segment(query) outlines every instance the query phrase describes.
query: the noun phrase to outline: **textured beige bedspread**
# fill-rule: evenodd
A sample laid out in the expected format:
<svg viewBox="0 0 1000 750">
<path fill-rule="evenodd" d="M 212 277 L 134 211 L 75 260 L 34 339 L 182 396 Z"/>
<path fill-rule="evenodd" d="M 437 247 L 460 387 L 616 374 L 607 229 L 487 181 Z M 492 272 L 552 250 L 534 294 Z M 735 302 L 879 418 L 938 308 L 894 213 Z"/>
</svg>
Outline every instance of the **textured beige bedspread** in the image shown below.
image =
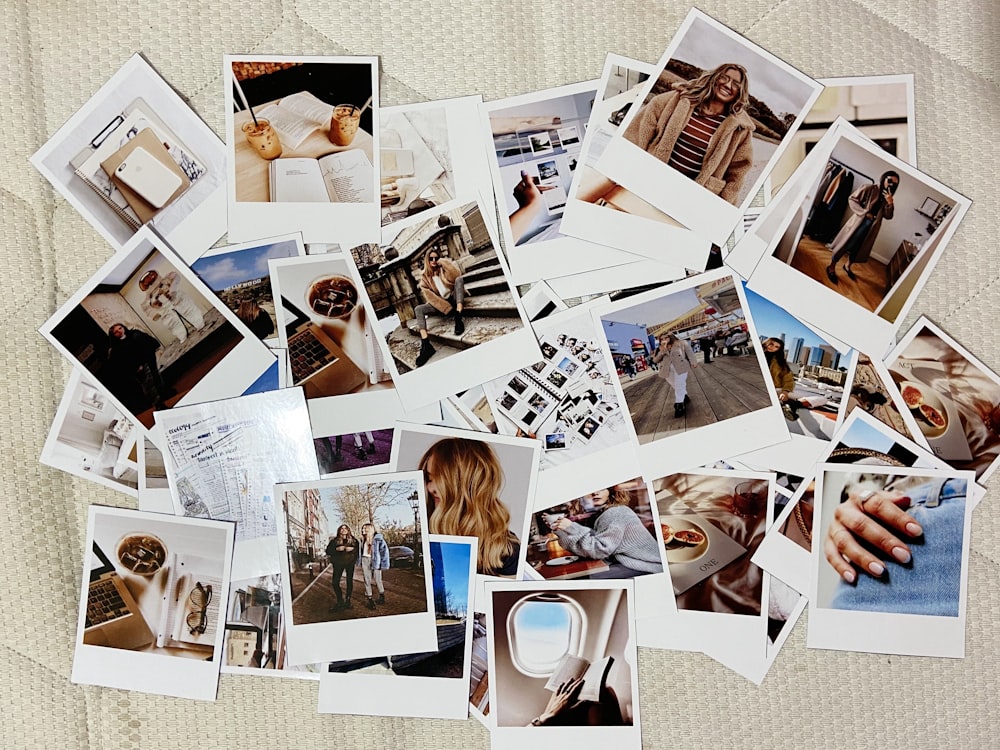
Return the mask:
<svg viewBox="0 0 1000 750">
<path fill-rule="evenodd" d="M 218 133 L 223 125 L 222 53 L 380 54 L 383 62 L 382 102 L 391 104 L 481 92 L 488 100 L 598 76 L 606 51 L 656 60 L 687 10 L 686 3 L 643 0 L 512 2 L 329 2 L 317 0 L 276 0 L 260 3 L 142 0 L 4 0 L 0 27 L 5 73 L 0 78 L 0 127 L 5 158 L 0 163 L 0 233 L 5 385 L 0 395 L 4 439 L 0 470 L 5 489 L 0 534 L 4 575 L 0 590 L 0 746 L 32 748 L 204 748 L 487 747 L 489 736 L 479 723 L 317 716 L 315 684 L 306 681 L 224 677 L 214 705 L 70 685 L 70 671 L 87 503 L 127 504 L 128 498 L 39 465 L 39 454 L 69 369 L 35 330 L 110 254 L 110 247 L 29 165 L 26 159 L 135 51 L 140 50 Z M 976 513 L 969 580 L 968 651 L 962 662 L 806 650 L 800 626 L 761 689 L 700 655 L 644 651 L 641 655 L 641 706 L 646 747 L 996 747 L 1000 706 L 1000 591 L 1000 504 L 990 495 Z M 926 312 L 993 368 L 1000 368 L 1000 254 L 997 250 L 997 157 L 991 145 L 1000 142 L 999 44 L 1000 6 L 989 0 L 701 0 L 700 7 L 813 76 L 915 72 L 919 161 L 930 173 L 976 201 L 906 324 Z"/>
</svg>

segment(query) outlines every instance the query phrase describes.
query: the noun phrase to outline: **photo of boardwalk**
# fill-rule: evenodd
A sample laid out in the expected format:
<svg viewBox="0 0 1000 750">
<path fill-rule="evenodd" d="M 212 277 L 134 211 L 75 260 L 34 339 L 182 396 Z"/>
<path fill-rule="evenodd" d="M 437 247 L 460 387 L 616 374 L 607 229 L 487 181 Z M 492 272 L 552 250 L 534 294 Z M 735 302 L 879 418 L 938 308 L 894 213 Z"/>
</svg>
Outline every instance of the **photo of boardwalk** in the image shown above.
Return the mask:
<svg viewBox="0 0 1000 750">
<path fill-rule="evenodd" d="M 750 335 L 741 301 L 731 276 L 670 293 L 602 316 L 602 327 L 614 360 L 626 403 L 640 444 L 645 444 L 769 407 L 771 403 L 767 383 Z"/>
</svg>

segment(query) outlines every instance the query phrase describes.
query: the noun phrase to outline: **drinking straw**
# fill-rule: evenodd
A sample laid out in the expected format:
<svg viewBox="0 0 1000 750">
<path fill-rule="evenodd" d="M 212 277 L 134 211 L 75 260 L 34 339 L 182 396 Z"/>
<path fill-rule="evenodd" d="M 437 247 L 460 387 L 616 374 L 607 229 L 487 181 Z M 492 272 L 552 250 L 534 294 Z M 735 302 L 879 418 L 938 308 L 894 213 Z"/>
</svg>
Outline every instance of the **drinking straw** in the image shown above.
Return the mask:
<svg viewBox="0 0 1000 750">
<path fill-rule="evenodd" d="M 240 85 L 234 73 L 233 74 L 233 82 L 236 90 L 245 108 L 249 111 L 254 122 L 255 127 L 259 127 L 259 124 L 251 106 L 250 106 Z"/>
<path fill-rule="evenodd" d="M 373 96 L 369 96 L 368 100 L 365 103 L 359 112 L 359 116 L 365 112 L 371 105 Z"/>
</svg>

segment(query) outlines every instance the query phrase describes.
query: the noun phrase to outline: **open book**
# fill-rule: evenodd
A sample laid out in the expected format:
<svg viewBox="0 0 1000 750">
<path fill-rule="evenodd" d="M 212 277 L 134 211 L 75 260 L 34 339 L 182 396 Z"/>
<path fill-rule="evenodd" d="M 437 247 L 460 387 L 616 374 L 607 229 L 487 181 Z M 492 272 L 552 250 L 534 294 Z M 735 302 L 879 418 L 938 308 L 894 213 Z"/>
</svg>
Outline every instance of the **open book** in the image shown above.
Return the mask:
<svg viewBox="0 0 1000 750">
<path fill-rule="evenodd" d="M 322 101 L 306 90 L 283 98 L 277 104 L 273 104 L 257 112 L 258 118 L 266 118 L 278 132 L 282 144 L 293 151 L 312 133 L 329 125 L 334 107 Z"/>
<path fill-rule="evenodd" d="M 269 166 L 270 183 L 269 188 L 271 202 L 300 202 L 373 203 L 375 189 L 373 167 L 364 151 L 356 149 L 332 153 L 317 159 L 305 157 L 273 159 Z"/>
<path fill-rule="evenodd" d="M 225 601 L 228 592 L 222 591 L 222 577 L 208 573 L 220 567 L 218 561 L 191 555 L 174 555 L 171 558 L 167 584 L 165 589 L 156 641 L 157 647 L 171 647 L 213 651 L 220 615 L 220 604 Z"/>
<path fill-rule="evenodd" d="M 599 702 L 601 691 L 607 680 L 611 667 L 614 662 L 614 657 L 607 656 L 592 663 L 582 658 L 566 654 L 562 659 L 545 685 L 545 689 L 554 692 L 562 682 L 571 679 L 583 678 L 583 684 L 578 695 L 578 700 Z"/>
</svg>

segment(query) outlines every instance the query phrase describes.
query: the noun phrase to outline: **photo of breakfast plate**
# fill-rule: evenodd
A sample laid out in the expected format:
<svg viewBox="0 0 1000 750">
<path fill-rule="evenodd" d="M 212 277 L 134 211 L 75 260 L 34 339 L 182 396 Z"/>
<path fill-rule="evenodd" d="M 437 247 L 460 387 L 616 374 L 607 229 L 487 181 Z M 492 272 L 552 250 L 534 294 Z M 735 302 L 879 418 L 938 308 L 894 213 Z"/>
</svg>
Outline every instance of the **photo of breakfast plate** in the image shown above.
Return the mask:
<svg viewBox="0 0 1000 750">
<path fill-rule="evenodd" d="M 928 438 L 941 436 L 947 430 L 949 423 L 948 410 L 946 404 L 931 387 L 911 381 L 904 380 L 899 383 L 899 389 L 904 401 L 911 411 L 921 432 Z"/>
<path fill-rule="evenodd" d="M 697 523 L 683 516 L 661 517 L 661 527 L 665 526 L 672 531 L 669 541 L 664 530 L 665 549 L 668 563 L 685 563 L 692 562 L 702 557 L 709 548 L 709 538 L 704 528 Z"/>
<path fill-rule="evenodd" d="M 692 529 L 683 529 L 677 531 L 674 535 L 675 541 L 687 546 L 696 546 L 705 542 L 706 536 L 699 531 Z"/>
<path fill-rule="evenodd" d="M 674 533 L 673 529 L 670 525 L 661 522 L 660 526 L 664 545 L 669 545 L 673 540 Z"/>
</svg>

